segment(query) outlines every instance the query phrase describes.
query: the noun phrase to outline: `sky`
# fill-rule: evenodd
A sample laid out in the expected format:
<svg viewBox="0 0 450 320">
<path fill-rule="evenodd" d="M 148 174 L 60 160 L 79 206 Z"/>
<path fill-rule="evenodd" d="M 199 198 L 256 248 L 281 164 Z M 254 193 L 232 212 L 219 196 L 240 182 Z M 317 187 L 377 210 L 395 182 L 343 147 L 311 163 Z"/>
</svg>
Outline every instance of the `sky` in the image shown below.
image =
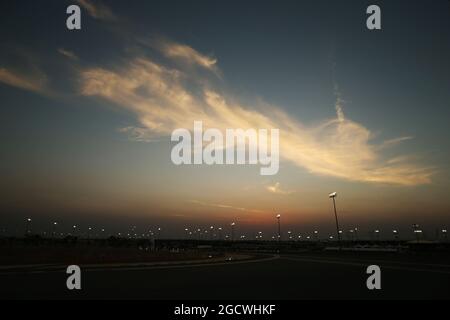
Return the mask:
<svg viewBox="0 0 450 320">
<path fill-rule="evenodd" d="M 74 224 L 104 228 L 112 233 L 135 226 L 141 231 L 162 227 L 166 237 L 179 236 L 185 228 L 205 228 L 211 225 L 228 229 L 231 222 L 235 220 L 241 233 L 261 231 L 270 236 L 275 233 L 276 213 L 282 215 L 284 229 L 304 234 L 319 229 L 325 234 L 333 233 L 334 219 L 329 193 L 337 191 L 338 213 L 344 230 L 358 226 L 368 231 L 380 228 L 387 235 L 393 227 L 409 235 L 412 223 L 419 223 L 431 237 L 437 229 L 449 225 L 450 149 L 448 134 L 450 91 L 450 1 L 376 1 L 381 8 L 382 30 L 369 31 L 366 27 L 366 8 L 373 2 L 291 1 L 102 1 L 84 0 L 62 1 L 6 1 L 0 3 L 0 102 L 1 172 L 0 227 L 11 232 L 23 232 L 25 218 L 32 217 L 35 230 L 48 230 L 52 221 L 58 221 L 65 233 Z M 277 175 L 261 176 L 259 165 L 173 165 L 170 156 L 172 148 L 171 134 L 177 127 L 192 130 L 194 121 L 202 121 L 207 128 L 280 129 L 280 167 Z M 81 7 L 81 30 L 68 30 L 66 8 L 73 3 Z"/>
</svg>

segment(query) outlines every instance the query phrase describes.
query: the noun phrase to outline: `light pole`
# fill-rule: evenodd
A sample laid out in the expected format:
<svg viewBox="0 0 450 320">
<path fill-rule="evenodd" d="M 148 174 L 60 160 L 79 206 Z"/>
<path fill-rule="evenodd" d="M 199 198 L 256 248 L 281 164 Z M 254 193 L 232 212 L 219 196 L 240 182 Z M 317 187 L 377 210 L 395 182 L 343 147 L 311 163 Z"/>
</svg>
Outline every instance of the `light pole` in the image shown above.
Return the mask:
<svg viewBox="0 0 450 320">
<path fill-rule="evenodd" d="M 336 226 L 338 239 L 339 247 L 340 249 L 341 247 L 341 238 L 339 225 L 337 213 L 335 201 L 336 195 L 337 197 L 337 192 L 332 192 L 334 193 L 329 194 L 329 198 L 332 198 L 333 202 L 334 211 L 335 215 Z"/>
<path fill-rule="evenodd" d="M 218 228 L 219 232 L 219 240 L 222 240 L 222 227 L 220 227 Z"/>
<path fill-rule="evenodd" d="M 280 243 L 281 239 L 281 226 L 280 222 L 281 216 L 279 213 L 276 217 L 277 218 L 278 228 L 278 240 Z"/>
<path fill-rule="evenodd" d="M 353 242 L 354 240 L 354 231 L 355 230 L 351 229 L 349 230 L 350 240 L 351 241 Z"/>
<path fill-rule="evenodd" d="M 262 239 L 263 238 L 262 233 L 262 231 L 259 231 L 258 234 L 257 238 L 260 239 Z"/>
<path fill-rule="evenodd" d="M 232 222 L 231 225 L 231 240 L 234 241 L 234 236 L 235 222 Z"/>
<path fill-rule="evenodd" d="M 416 240 L 418 243 L 419 239 L 419 235 L 422 231 L 419 229 L 419 225 L 417 224 L 413 224 L 412 227 L 413 227 L 413 231 L 416 236 Z"/>
<path fill-rule="evenodd" d="M 376 240 L 379 241 L 380 240 L 379 233 L 380 235 L 380 230 L 376 229 L 377 230 L 374 230 Z"/>
<path fill-rule="evenodd" d="M 416 230 L 415 231 L 417 238 L 417 242 L 419 242 L 421 234 L 422 234 L 422 230 L 420 229 Z"/>
<path fill-rule="evenodd" d="M 26 235 L 29 235 L 31 232 L 31 223 L 32 219 L 31 218 L 27 218 L 26 225 Z"/>
<path fill-rule="evenodd" d="M 52 238 L 53 239 L 55 237 L 57 224 L 59 223 L 55 222 L 53 223 Z"/>
<path fill-rule="evenodd" d="M 398 230 L 395 229 L 392 231 L 394 236 L 394 240 L 396 240 L 397 241 L 399 237 L 398 234 Z"/>
</svg>

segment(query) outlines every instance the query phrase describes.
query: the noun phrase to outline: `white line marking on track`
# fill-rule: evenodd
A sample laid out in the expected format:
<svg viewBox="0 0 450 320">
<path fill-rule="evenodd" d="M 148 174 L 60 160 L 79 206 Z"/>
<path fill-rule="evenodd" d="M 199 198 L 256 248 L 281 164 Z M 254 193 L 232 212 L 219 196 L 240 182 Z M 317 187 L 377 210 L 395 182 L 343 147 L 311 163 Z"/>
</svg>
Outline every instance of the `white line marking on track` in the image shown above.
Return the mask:
<svg viewBox="0 0 450 320">
<path fill-rule="evenodd" d="M 331 264 L 335 264 L 351 266 L 360 267 L 366 267 L 372 263 L 368 263 L 370 262 L 365 263 L 359 262 L 358 263 L 352 262 L 347 262 L 335 260 L 331 260 L 300 258 L 285 257 L 281 257 L 281 259 L 303 262 L 316 263 Z M 398 266 L 382 265 L 379 266 L 383 269 L 387 269 L 407 271 L 416 272 L 427 272 L 431 273 L 450 274 L 450 271 L 446 270 L 427 269 L 421 268 L 402 267 Z"/>
</svg>

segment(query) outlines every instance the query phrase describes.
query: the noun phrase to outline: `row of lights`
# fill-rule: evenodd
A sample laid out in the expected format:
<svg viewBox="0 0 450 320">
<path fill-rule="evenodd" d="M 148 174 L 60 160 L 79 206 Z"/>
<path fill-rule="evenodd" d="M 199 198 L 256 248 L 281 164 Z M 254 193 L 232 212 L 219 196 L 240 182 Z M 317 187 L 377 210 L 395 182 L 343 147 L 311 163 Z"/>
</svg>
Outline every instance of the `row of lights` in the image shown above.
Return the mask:
<svg viewBox="0 0 450 320">
<path fill-rule="evenodd" d="M 128 237 L 139 237 L 141 236 L 136 233 L 136 226 L 131 227 L 131 232 L 121 234 L 123 233 L 120 232 L 116 234 L 119 236 L 125 235 Z M 31 225 L 32 219 L 27 217 L 26 222 L 26 233 L 27 235 L 31 234 Z M 56 229 L 58 225 L 58 221 L 57 223 L 56 221 L 52 223 L 52 230 L 51 234 L 53 238 L 56 234 L 57 236 Z M 79 229 L 77 225 L 73 225 L 72 228 L 73 231 L 68 233 L 67 235 L 71 235 L 76 234 Z M 92 227 L 88 227 L 87 230 L 87 237 L 90 238 L 91 234 L 94 229 Z M 151 230 L 146 234 L 142 234 L 142 237 L 150 236 L 154 236 L 154 234 Z M 102 235 L 104 235 L 106 230 L 103 228 L 100 229 Z M 160 226 L 157 230 L 158 230 L 158 235 L 160 235 L 161 230 Z M 58 234 L 62 236 L 65 234 L 63 233 Z M 42 234 L 47 235 L 47 231 Z"/>
<path fill-rule="evenodd" d="M 329 198 L 333 200 L 333 204 L 336 226 L 336 231 L 339 243 L 340 243 L 341 239 L 342 231 L 339 227 L 339 224 L 336 206 L 336 202 L 337 192 L 329 193 Z M 276 215 L 278 230 L 277 239 L 281 242 L 281 214 Z M 422 234 L 422 231 L 417 224 L 413 224 L 413 230 L 416 235 L 418 240 L 420 234 Z M 200 228 L 195 231 L 190 231 L 189 228 L 185 228 L 185 231 L 190 235 L 197 234 L 201 235 L 201 230 Z M 235 222 L 230 222 L 231 230 L 231 240 L 234 240 Z M 31 231 L 31 218 L 27 218 L 27 225 L 26 234 L 29 234 Z M 134 226 L 131 233 L 127 233 L 128 238 L 129 237 L 134 234 L 137 238 L 136 227 Z M 210 229 L 211 239 L 216 235 L 213 232 L 215 227 L 211 225 Z M 54 221 L 52 236 L 55 236 L 56 227 L 58 223 Z M 357 235 L 358 228 L 350 229 L 349 233 Z M 374 233 L 379 239 L 380 229 L 374 230 Z M 292 232 L 288 230 L 288 236 L 290 240 L 293 240 Z M 262 232 L 258 232 L 256 239 L 262 239 Z M 394 236 L 398 239 L 398 231 L 394 229 L 393 232 Z M 317 241 L 318 234 L 318 230 L 314 231 L 314 236 Z M 447 235 L 447 230 L 442 228 L 442 234 Z M 220 227 L 216 230 L 218 230 L 221 238 L 222 228 Z M 90 237 L 91 227 L 88 227 L 88 237 Z M 162 228 L 158 228 L 158 235 L 160 238 L 161 229 Z M 154 234 L 150 229 L 149 234 L 152 238 Z M 78 227 L 74 224 L 73 228 L 75 231 Z M 209 230 L 204 230 L 204 233 L 207 234 Z M 245 236 L 241 236 L 240 238 L 245 240 Z M 334 237 L 330 235 L 329 239 L 333 239 Z M 102 233 L 104 233 L 105 229 L 102 229 Z M 308 235 L 306 239 L 311 239 Z M 229 237 L 227 234 L 226 236 L 227 240 Z M 121 232 L 117 235 L 121 236 Z M 302 237 L 298 236 L 300 238 Z"/>
<path fill-rule="evenodd" d="M 210 226 L 209 229 L 203 230 L 204 235 L 210 234 L 212 239 L 218 236 L 214 233 L 214 229 L 217 229 L 219 233 L 219 238 L 222 239 L 222 227 L 215 228 L 214 226 Z M 136 226 L 132 226 L 131 232 L 122 234 L 120 232 L 117 234 L 119 237 L 123 235 L 129 237 L 141 238 L 141 236 L 136 233 Z M 185 228 L 185 232 L 190 236 L 197 235 L 201 236 L 202 232 L 200 228 L 192 230 Z M 276 217 L 278 225 L 278 231 L 276 239 L 281 240 L 281 215 L 277 213 Z M 413 233 L 418 237 L 424 232 L 419 227 L 419 225 L 413 224 Z M 27 217 L 26 222 L 26 234 L 31 234 L 31 225 L 32 219 Z M 156 235 L 151 229 L 146 234 L 142 234 L 143 238 L 148 237 L 152 238 Z M 234 240 L 234 230 L 236 223 L 232 221 L 231 225 L 231 239 Z M 347 230 L 353 238 L 353 234 L 357 237 L 358 228 Z M 53 222 L 52 236 L 56 236 L 56 228 L 59 222 Z M 254 239 L 263 239 L 263 231 L 258 231 Z M 290 240 L 294 240 L 296 236 L 293 236 L 292 231 L 287 231 L 289 241 Z M 313 230 L 314 240 L 318 240 L 319 230 Z M 399 232 L 396 228 L 392 232 L 395 238 L 398 240 Z M 381 232 L 379 229 L 375 229 L 373 233 L 378 239 Z M 90 238 L 93 229 L 92 227 L 88 227 L 87 237 Z M 447 236 L 447 229 L 442 229 L 441 231 L 442 235 Z M 77 225 L 73 225 L 73 234 L 75 234 L 78 228 Z M 161 228 L 157 227 L 158 235 L 159 237 L 161 233 Z M 340 229 L 337 233 L 341 236 L 344 232 Z M 298 235 L 296 239 L 300 240 L 303 238 L 302 235 Z M 239 239 L 246 239 L 246 235 L 241 235 Z M 103 227 L 100 232 L 105 235 L 105 230 Z M 230 239 L 230 235 L 225 235 L 225 239 Z M 306 240 L 311 240 L 311 236 L 306 236 Z M 275 241 L 275 235 L 270 238 Z M 334 239 L 334 236 L 329 236 L 329 239 Z M 60 233 L 61 236 L 65 234 Z"/>
</svg>

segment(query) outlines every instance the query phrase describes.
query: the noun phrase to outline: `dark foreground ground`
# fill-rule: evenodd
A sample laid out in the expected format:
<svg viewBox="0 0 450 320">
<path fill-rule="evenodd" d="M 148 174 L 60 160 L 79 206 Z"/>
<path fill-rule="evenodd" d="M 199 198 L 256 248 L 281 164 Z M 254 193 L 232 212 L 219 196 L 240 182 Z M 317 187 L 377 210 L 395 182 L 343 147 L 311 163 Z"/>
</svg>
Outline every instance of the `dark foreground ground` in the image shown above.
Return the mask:
<svg viewBox="0 0 450 320">
<path fill-rule="evenodd" d="M 450 263 L 445 259 L 438 259 L 432 255 L 423 256 L 382 254 L 334 253 L 306 253 L 275 256 L 269 259 L 254 261 L 227 262 L 205 265 L 142 267 L 125 266 L 113 269 L 105 268 L 96 269 L 82 268 L 82 291 L 69 291 L 66 287 L 66 274 L 64 270 L 48 272 L 10 272 L 0 271 L 0 297 L 4 299 L 71 299 L 75 298 L 90 299 L 176 299 L 184 300 L 199 299 L 370 299 L 450 299 Z M 381 290 L 369 291 L 366 286 L 366 267 L 375 263 L 381 267 Z"/>
</svg>

